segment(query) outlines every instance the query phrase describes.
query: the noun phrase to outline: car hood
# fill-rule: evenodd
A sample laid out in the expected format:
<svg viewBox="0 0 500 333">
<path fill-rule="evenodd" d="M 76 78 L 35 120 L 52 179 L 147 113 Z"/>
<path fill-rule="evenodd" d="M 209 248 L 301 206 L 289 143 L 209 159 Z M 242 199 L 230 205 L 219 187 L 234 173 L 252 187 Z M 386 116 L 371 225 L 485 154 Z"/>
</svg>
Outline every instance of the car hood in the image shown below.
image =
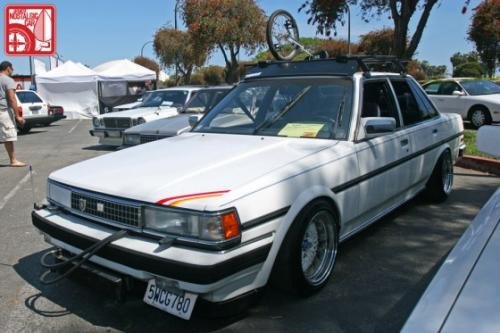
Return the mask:
<svg viewBox="0 0 500 333">
<path fill-rule="evenodd" d="M 129 110 L 112 112 L 99 116 L 105 118 L 116 118 L 114 117 L 134 118 L 146 116 L 152 114 L 156 112 L 160 112 L 162 113 L 168 111 L 173 111 L 177 112 L 177 108 L 165 106 L 159 107 L 144 107 L 131 109 Z"/>
<path fill-rule="evenodd" d="M 257 180 L 262 187 L 283 177 L 289 177 L 291 172 L 299 173 L 305 171 L 296 162 L 340 142 L 329 140 L 250 136 L 194 133 L 184 133 L 182 135 L 141 145 L 95 158 L 66 167 L 51 174 L 50 179 L 67 185 L 110 195 L 153 203 L 172 204 L 168 199 L 216 192 L 225 198 L 216 199 L 220 203 L 226 199 L 239 196 L 249 191 L 241 189 L 246 185 Z M 196 209 L 207 209 L 207 204 L 218 206 L 208 199 L 186 201 L 181 207 Z M 281 172 L 287 164 L 291 167 L 284 176 L 275 174 Z"/>
<path fill-rule="evenodd" d="M 184 129 L 189 128 L 189 117 L 193 115 L 198 115 L 202 118 L 202 114 L 190 114 L 184 113 L 172 117 L 159 119 L 141 124 L 130 128 L 125 131 L 126 134 L 138 134 L 147 135 L 151 134 L 156 135 L 172 136 L 176 135 L 179 131 Z"/>
</svg>

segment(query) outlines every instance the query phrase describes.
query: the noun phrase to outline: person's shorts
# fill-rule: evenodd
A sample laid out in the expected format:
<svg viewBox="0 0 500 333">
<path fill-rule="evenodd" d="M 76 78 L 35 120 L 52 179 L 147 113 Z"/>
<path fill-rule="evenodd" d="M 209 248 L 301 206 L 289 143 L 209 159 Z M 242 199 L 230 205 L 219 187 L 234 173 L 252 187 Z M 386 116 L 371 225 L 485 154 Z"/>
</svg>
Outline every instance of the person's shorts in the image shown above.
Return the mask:
<svg viewBox="0 0 500 333">
<path fill-rule="evenodd" d="M 9 112 L 7 111 L 0 111 L 0 143 L 11 141 L 16 141 L 17 139 L 17 131 L 16 126 L 11 117 Z"/>
</svg>

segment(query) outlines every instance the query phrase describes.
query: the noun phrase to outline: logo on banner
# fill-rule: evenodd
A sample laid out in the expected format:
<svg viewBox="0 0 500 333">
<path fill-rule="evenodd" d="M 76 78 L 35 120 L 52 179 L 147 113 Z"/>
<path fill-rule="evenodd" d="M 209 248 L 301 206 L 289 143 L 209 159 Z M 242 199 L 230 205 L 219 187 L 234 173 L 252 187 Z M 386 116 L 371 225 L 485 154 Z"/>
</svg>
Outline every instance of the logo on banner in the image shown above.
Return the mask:
<svg viewBox="0 0 500 333">
<path fill-rule="evenodd" d="M 4 45 L 6 55 L 54 55 L 56 48 L 56 34 L 55 27 L 56 15 L 55 6 L 51 5 L 6 5 L 4 15 L 5 28 Z"/>
</svg>

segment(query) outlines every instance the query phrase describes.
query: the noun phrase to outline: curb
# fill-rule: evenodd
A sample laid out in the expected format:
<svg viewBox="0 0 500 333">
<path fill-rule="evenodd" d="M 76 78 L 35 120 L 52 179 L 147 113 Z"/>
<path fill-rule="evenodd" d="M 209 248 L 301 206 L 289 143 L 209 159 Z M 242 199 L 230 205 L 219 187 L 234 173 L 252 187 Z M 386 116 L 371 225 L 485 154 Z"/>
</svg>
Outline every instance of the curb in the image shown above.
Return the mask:
<svg viewBox="0 0 500 333">
<path fill-rule="evenodd" d="M 478 171 L 492 173 L 490 174 L 500 175 L 500 160 L 497 160 L 489 158 L 479 157 L 467 155 L 464 155 L 457 160 L 456 165 L 457 166 Z"/>
</svg>

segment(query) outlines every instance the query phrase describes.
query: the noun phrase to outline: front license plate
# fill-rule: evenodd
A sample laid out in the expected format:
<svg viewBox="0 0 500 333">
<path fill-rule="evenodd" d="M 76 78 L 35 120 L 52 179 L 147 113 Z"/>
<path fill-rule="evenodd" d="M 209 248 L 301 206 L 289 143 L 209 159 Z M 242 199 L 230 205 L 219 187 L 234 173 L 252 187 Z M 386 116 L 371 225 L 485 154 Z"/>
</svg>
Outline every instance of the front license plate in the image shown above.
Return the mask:
<svg viewBox="0 0 500 333">
<path fill-rule="evenodd" d="M 109 137 L 113 137 L 117 138 L 122 136 L 122 133 L 119 131 L 109 131 L 108 134 Z"/>
<path fill-rule="evenodd" d="M 197 294 L 185 293 L 182 295 L 176 293 L 162 288 L 156 285 L 155 279 L 149 281 L 143 300 L 146 303 L 159 309 L 184 319 L 189 320 L 198 296 Z"/>
<path fill-rule="evenodd" d="M 39 114 L 39 110 L 33 110 L 31 111 L 32 115 L 38 115 Z"/>
</svg>

